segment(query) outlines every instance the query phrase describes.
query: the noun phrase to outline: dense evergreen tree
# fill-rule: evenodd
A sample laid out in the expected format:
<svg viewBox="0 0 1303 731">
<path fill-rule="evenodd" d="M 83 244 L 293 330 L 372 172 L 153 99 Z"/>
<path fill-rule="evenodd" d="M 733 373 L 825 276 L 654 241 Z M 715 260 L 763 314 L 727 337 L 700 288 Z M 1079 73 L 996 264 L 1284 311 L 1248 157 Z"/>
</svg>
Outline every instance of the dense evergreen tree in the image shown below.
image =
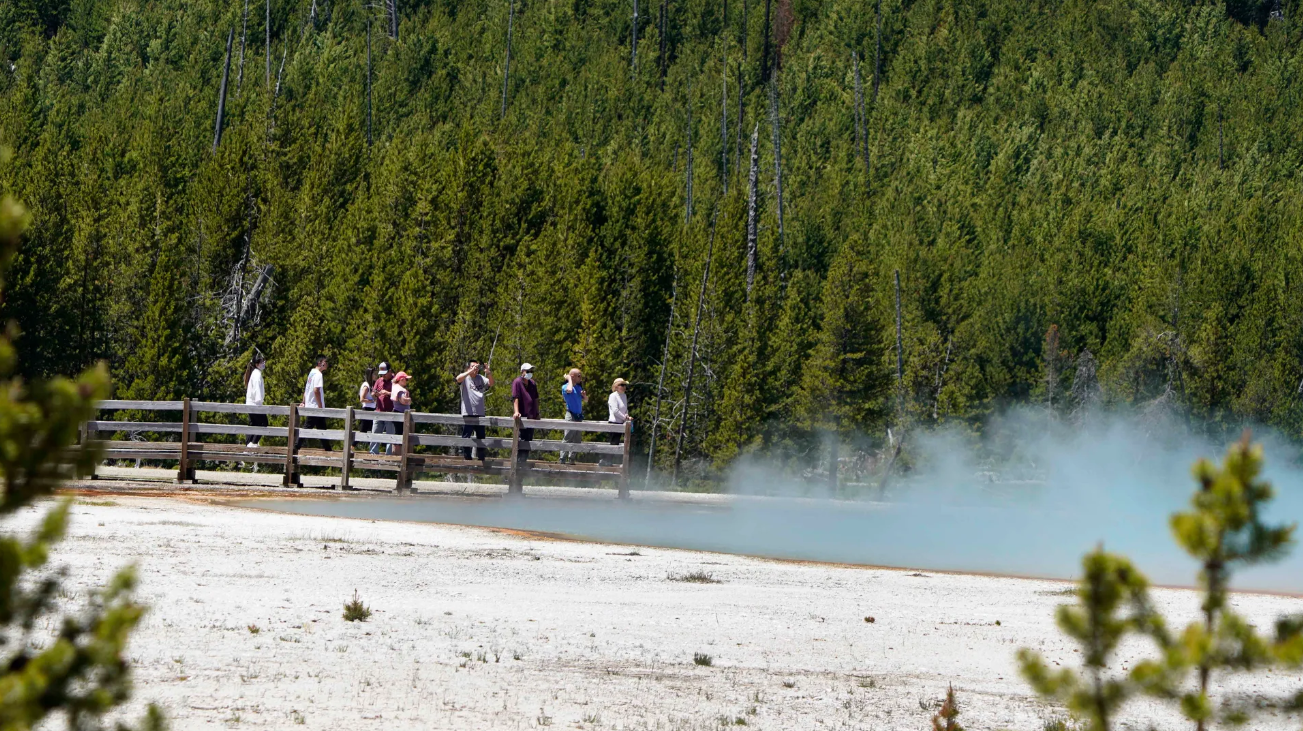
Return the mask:
<svg viewBox="0 0 1303 731">
<path fill-rule="evenodd" d="M 1047 368 L 1092 353 L 1107 402 L 1187 412 L 1218 430 L 1256 419 L 1295 433 L 1303 428 L 1300 272 L 1303 53 L 1292 4 L 1255 0 L 1067 0 L 1029 5 L 1002 0 L 883 0 L 881 7 L 862 0 L 795 0 L 733 8 L 703 0 L 667 2 L 637 33 L 651 61 L 631 67 L 632 19 L 623 0 L 558 3 L 427 0 L 401 4 L 396 28 L 382 6 L 285 0 L 249 17 L 248 57 L 273 60 L 269 85 L 253 73 L 226 99 L 221 144 L 212 150 L 227 35 L 245 21 L 239 0 L 16 2 L 0 5 L 0 136 L 23 162 L 0 171 L 0 188 L 22 198 L 35 214 L 13 267 L 2 315 L 19 321 L 21 362 L 28 375 L 72 373 L 105 358 L 121 395 L 236 398 L 242 361 L 255 347 L 270 355 L 269 398 L 293 401 L 317 351 L 334 359 L 326 390 L 332 405 L 351 400 L 364 365 L 382 359 L 414 372 L 418 408 L 453 409 L 452 375 L 467 357 L 493 357 L 504 380 L 522 359 L 538 364 L 546 415 L 560 415 L 554 384 L 570 365 L 585 367 L 597 396 L 615 375 L 629 379 L 635 417 L 650 418 L 676 270 L 681 284 L 668 353 L 662 433 L 685 432 L 683 458 L 694 474 L 756 447 L 793 460 L 815 459 L 818 432 L 833 430 L 872 450 L 895 409 L 892 272 L 901 271 L 904 360 L 902 415 L 912 423 L 977 422 L 1012 401 L 1046 398 Z M 759 124 L 757 283 L 747 297 L 747 145 Z M 718 243 L 700 319 L 695 316 L 712 218 Z M 772 134 L 767 74 L 781 92 L 781 135 Z M 773 140 L 781 139 L 783 219 L 780 239 Z M 695 216 L 685 217 L 689 132 Z M 1047 362 L 1045 333 L 1055 326 L 1060 350 Z M 511 12 L 511 74 L 503 68 Z M 368 94 L 367 20 L 373 31 Z M 718 83 L 729 78 L 726 113 Z M 505 388 L 489 404 L 505 411 Z"/>
</svg>

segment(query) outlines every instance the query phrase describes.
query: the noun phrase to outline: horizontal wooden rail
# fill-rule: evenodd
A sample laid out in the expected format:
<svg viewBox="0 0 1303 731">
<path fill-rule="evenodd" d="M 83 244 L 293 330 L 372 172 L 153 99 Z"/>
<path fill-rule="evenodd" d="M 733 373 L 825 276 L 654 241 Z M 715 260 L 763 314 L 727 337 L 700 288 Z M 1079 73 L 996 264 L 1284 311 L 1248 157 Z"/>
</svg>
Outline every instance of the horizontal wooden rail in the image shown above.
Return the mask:
<svg viewBox="0 0 1303 731">
<path fill-rule="evenodd" d="M 399 492 L 410 489 L 413 476 L 422 472 L 476 474 L 508 478 L 509 492 L 520 492 L 520 479 L 526 474 L 566 481 L 617 480 L 622 498 L 628 494 L 631 426 L 597 421 L 575 421 L 411 412 L 382 412 L 354 409 L 238 404 L 185 400 L 177 401 L 105 400 L 96 405 L 101 412 L 180 412 L 178 421 L 93 420 L 85 424 L 84 433 L 88 439 L 98 434 L 177 434 L 173 441 L 113 440 L 100 442 L 106 459 L 177 461 L 179 481 L 194 482 L 195 463 L 219 461 L 284 465 L 286 485 L 298 485 L 301 467 L 325 467 L 341 469 L 340 487 L 349 488 L 350 474 L 359 469 L 397 472 Z M 588 442 L 522 437 L 525 428 L 543 432 L 624 433 L 624 444 L 610 444 L 604 439 Z M 286 417 L 286 426 L 258 426 L 200 421 L 200 414 Z M 483 438 L 420 432 L 417 425 L 488 428 L 510 432 Z M 619 464 L 561 463 L 538 459 L 521 459 L 529 453 L 536 455 L 558 452 L 601 456 Z M 357 421 L 403 425 L 391 430 L 402 434 L 358 430 Z M 332 428 L 304 428 L 308 418 L 332 420 Z M 203 436 L 237 437 L 238 443 L 204 442 Z M 262 438 L 285 440 L 284 447 L 247 442 Z M 340 442 L 340 449 L 317 449 L 321 442 Z M 423 448 L 450 449 L 452 454 L 421 452 Z M 466 459 L 460 450 L 474 449 L 477 459 Z M 488 451 L 506 452 L 510 457 L 490 456 Z M 372 455 L 370 448 L 386 447 Z"/>
<path fill-rule="evenodd" d="M 184 401 L 141 401 L 119 400 L 106 400 L 98 403 L 98 408 L 102 410 L 136 410 L 159 411 L 179 411 L 183 409 Z"/>
<path fill-rule="evenodd" d="M 232 404 L 213 402 L 203 402 L 191 401 L 191 412 L 216 413 L 259 414 L 271 416 L 288 416 L 290 406 L 251 405 L 247 404 Z"/>
<path fill-rule="evenodd" d="M 117 431 L 138 432 L 182 432 L 182 426 L 181 422 L 135 422 L 113 421 L 90 421 L 85 425 L 88 430 L 94 432 L 113 432 Z"/>
</svg>

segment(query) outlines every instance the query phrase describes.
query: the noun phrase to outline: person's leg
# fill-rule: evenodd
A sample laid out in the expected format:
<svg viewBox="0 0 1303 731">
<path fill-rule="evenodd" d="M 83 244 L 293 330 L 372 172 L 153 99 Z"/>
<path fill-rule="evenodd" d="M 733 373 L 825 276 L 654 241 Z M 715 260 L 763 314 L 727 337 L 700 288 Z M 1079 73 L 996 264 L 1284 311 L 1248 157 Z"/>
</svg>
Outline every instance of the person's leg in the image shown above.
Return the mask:
<svg viewBox="0 0 1303 731">
<path fill-rule="evenodd" d="M 386 426 L 387 422 L 375 420 L 371 431 L 372 434 L 382 434 L 386 433 Z M 374 455 L 378 455 L 381 447 L 381 442 L 372 442 L 368 452 Z"/>
<path fill-rule="evenodd" d="M 315 421 L 315 426 L 311 427 L 320 430 L 324 430 L 328 429 L 327 419 L 324 417 L 314 417 Z M 325 451 L 331 451 L 332 449 L 329 439 L 319 438 L 319 444 L 320 448 Z"/>
<path fill-rule="evenodd" d="M 534 432 L 534 428 L 524 428 L 522 427 L 520 431 L 520 437 L 521 441 L 529 442 L 533 440 Z M 521 448 L 518 453 L 518 461 L 523 463 L 528 461 L 530 450 Z"/>
<path fill-rule="evenodd" d="M 608 441 L 610 445 L 617 446 L 622 442 L 623 434 L 619 432 L 608 432 Z M 614 460 L 613 455 L 603 454 L 599 460 L 599 464 L 606 465 L 614 465 Z"/>
<path fill-rule="evenodd" d="M 461 438 L 472 438 L 476 432 L 476 428 L 470 424 L 463 424 L 461 432 Z M 472 459 L 472 448 L 468 446 L 464 446 L 461 450 L 464 459 L 468 461 Z"/>
<path fill-rule="evenodd" d="M 268 426 L 268 417 L 264 414 L 249 414 L 250 425 L 256 428 Z M 262 435 L 251 434 L 247 441 L 247 446 L 259 446 Z"/>
<path fill-rule="evenodd" d="M 567 443 L 578 443 L 582 441 L 582 432 L 575 430 L 565 430 L 563 437 L 563 441 Z M 573 451 L 561 451 L 561 462 L 574 464 L 578 453 Z M 569 421 L 576 422 L 580 420 L 567 410 L 564 417 L 565 421 Z"/>
<path fill-rule="evenodd" d="M 486 427 L 483 425 L 478 425 L 473 428 L 477 438 L 481 440 L 486 439 Z M 487 453 L 487 448 L 476 448 L 475 452 L 476 458 L 481 461 L 485 460 Z"/>
<path fill-rule="evenodd" d="M 402 436 L 404 432 L 404 426 L 403 422 L 390 422 L 389 425 L 390 433 L 398 436 Z M 392 444 L 387 446 L 387 455 L 394 455 L 396 452 L 401 454 L 401 445 L 396 445 Z"/>
</svg>

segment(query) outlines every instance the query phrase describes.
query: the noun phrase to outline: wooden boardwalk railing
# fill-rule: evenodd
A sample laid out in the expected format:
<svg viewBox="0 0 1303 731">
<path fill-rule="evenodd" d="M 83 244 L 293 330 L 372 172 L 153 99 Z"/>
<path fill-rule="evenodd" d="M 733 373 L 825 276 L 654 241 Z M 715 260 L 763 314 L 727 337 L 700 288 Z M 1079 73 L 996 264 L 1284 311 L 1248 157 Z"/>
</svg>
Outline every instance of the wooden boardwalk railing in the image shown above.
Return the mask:
<svg viewBox="0 0 1303 731">
<path fill-rule="evenodd" d="M 129 434 L 130 438 L 101 441 L 106 459 L 159 460 L 178 462 L 177 481 L 194 483 L 197 462 L 235 462 L 277 464 L 284 468 L 284 485 L 301 485 L 300 471 L 305 466 L 339 468 L 339 488 L 350 489 L 351 474 L 358 469 L 397 472 L 396 493 L 410 492 L 414 476 L 421 473 L 478 474 L 507 477 L 509 493 L 520 493 L 526 475 L 573 481 L 616 481 L 620 497 L 627 497 L 631 472 L 630 447 L 631 425 L 589 421 L 537 420 L 413 412 L 385 413 L 349 408 L 320 409 L 291 406 L 261 406 L 185 400 L 177 401 L 143 401 L 111 400 L 98 403 L 99 412 L 127 412 L 116 420 L 98 420 L 85 423 L 84 439 L 98 439 L 100 434 Z M 606 465 L 587 462 L 568 464 L 543 460 L 518 459 L 525 452 L 564 452 L 603 456 L 617 464 Z M 574 442 L 537 438 L 537 432 L 574 431 L 591 434 L 622 433 L 623 443 L 615 446 L 606 441 Z M 469 425 L 500 431 L 510 430 L 510 434 L 479 439 L 419 431 L 422 425 L 461 427 Z M 243 415 L 257 414 L 284 418 L 286 425 L 261 427 L 203 420 L 207 414 Z M 460 455 L 427 453 L 418 448 L 467 448 L 508 451 L 510 456 L 468 460 Z M 381 421 L 402 423 L 402 434 L 379 434 L 357 430 L 358 421 Z M 318 417 L 339 423 L 339 428 L 311 429 L 301 427 L 303 418 Z M 295 448 L 300 439 L 340 443 L 340 449 Z M 286 440 L 286 446 L 246 446 L 247 439 L 253 436 Z M 137 440 L 140 435 L 177 434 L 176 440 Z M 204 441 L 207 435 L 237 436 L 237 443 Z M 177 413 L 179 420 L 145 421 L 144 415 L 155 417 Z M 381 445 L 381 454 L 373 454 L 358 444 Z M 522 429 L 535 429 L 535 439 L 521 439 Z M 383 454 L 387 446 L 395 447 L 394 455 Z"/>
</svg>

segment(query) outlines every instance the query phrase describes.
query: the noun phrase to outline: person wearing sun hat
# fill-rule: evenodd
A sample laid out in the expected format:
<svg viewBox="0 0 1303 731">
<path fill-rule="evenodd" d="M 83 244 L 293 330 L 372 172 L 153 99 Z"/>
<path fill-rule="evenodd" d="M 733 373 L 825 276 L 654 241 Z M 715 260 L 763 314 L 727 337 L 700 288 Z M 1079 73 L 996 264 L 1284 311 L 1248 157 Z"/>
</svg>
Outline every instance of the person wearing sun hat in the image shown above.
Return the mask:
<svg viewBox="0 0 1303 731">
<path fill-rule="evenodd" d="M 399 371 L 393 378 L 393 412 L 400 413 L 410 411 L 412 402 L 408 386 L 412 377 L 404 371 Z M 394 432 L 401 436 L 404 432 L 404 422 L 394 422 Z"/>
<path fill-rule="evenodd" d="M 627 393 L 627 381 L 622 378 L 616 378 L 612 384 L 612 392 L 608 398 L 608 423 L 617 424 L 632 423 L 632 419 L 629 415 Z M 620 445 L 623 439 L 623 432 L 609 432 L 609 441 L 611 445 Z M 600 462 L 604 464 L 614 463 L 607 455 Z"/>
</svg>

